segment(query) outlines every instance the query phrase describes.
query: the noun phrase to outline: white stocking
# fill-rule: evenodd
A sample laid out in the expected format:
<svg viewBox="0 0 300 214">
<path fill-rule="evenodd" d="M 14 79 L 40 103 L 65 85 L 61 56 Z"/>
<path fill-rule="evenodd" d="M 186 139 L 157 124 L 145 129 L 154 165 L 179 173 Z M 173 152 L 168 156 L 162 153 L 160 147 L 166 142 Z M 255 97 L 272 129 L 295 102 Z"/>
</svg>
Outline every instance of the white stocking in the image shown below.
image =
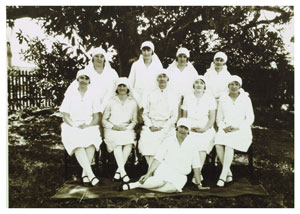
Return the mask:
<svg viewBox="0 0 300 214">
<path fill-rule="evenodd" d="M 92 162 L 95 154 L 95 147 L 92 145 L 90 146 L 86 148 L 85 147 L 85 151 L 87 155 L 87 157 L 89 161 L 90 165 L 91 165 Z M 82 177 L 87 176 L 87 175 L 83 169 L 82 173 Z"/>
<path fill-rule="evenodd" d="M 77 148 L 74 153 L 75 153 L 75 156 L 78 162 L 83 169 L 84 171 L 87 175 L 89 179 L 90 180 L 95 177 L 95 176 L 91 168 L 89 160 L 87 156 L 87 154 L 84 148 L 80 147 L 82 148 Z"/>
<path fill-rule="evenodd" d="M 230 167 L 232 163 L 234 154 L 234 149 L 230 147 L 226 146 L 225 147 L 224 159 L 223 164 L 222 171 L 220 175 L 220 179 L 224 180 L 225 181 L 228 174 L 230 170 Z"/>
<path fill-rule="evenodd" d="M 223 145 L 216 145 L 216 149 L 217 155 L 222 165 L 224 165 L 224 160 L 225 150 L 225 146 Z M 231 172 L 230 168 L 229 168 L 227 176 L 229 175 L 232 176 L 232 172 Z"/>
<path fill-rule="evenodd" d="M 114 151 L 114 154 L 118 167 L 117 171 L 119 171 L 122 177 L 123 176 L 126 174 L 124 166 L 124 163 L 122 150 L 122 146 L 118 145 L 120 146 L 117 146 L 115 147 L 113 153 Z"/>
</svg>

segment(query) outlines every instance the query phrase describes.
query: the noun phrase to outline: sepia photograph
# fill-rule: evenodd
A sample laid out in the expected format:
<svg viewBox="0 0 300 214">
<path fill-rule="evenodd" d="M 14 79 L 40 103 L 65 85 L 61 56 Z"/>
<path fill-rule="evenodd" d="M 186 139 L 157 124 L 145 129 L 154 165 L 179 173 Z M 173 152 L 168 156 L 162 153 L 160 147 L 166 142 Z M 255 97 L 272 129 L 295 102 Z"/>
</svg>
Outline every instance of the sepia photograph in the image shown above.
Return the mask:
<svg viewBox="0 0 300 214">
<path fill-rule="evenodd" d="M 178 5 L 160 5 L 155 3 L 142 5 L 87 5 L 43 5 L 38 1 L 33 4 L 5 4 L 6 46 L 6 104 L 7 208 L 295 208 L 295 102 L 295 59 L 294 55 L 295 33 L 295 5 L 200 5 L 193 5 L 183 2 Z"/>
</svg>

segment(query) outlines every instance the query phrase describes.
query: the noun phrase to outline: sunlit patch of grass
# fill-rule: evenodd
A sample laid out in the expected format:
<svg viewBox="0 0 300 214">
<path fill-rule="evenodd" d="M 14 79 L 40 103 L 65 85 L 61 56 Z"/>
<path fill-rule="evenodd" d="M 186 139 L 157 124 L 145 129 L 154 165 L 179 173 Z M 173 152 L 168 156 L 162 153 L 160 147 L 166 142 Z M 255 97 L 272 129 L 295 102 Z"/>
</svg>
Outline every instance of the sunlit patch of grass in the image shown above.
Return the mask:
<svg viewBox="0 0 300 214">
<path fill-rule="evenodd" d="M 20 112 L 9 116 L 8 128 L 9 175 L 9 207 L 85 207 L 136 208 L 134 207 L 156 208 L 160 207 L 164 208 L 183 207 L 190 208 L 195 207 L 199 208 L 230 207 L 232 208 L 251 207 L 263 208 L 268 207 L 294 207 L 294 134 L 293 130 L 268 125 L 267 120 L 260 119 L 261 122 L 253 128 L 253 147 L 255 176 L 268 192 L 270 196 L 241 196 L 233 198 L 225 198 L 211 197 L 205 198 L 194 196 L 173 197 L 156 199 L 141 199 L 137 200 L 117 199 L 82 200 L 83 201 L 74 200 L 54 201 L 49 199 L 62 185 L 64 181 L 64 149 L 60 137 L 60 130 L 61 118 L 51 114 L 33 117 L 28 110 L 25 118 Z M 244 165 L 248 164 L 247 156 L 236 154 L 234 164 Z M 269 114 L 261 114 L 266 118 Z M 286 121 L 279 124 L 286 124 Z M 273 120 L 269 120 L 271 124 Z"/>
</svg>

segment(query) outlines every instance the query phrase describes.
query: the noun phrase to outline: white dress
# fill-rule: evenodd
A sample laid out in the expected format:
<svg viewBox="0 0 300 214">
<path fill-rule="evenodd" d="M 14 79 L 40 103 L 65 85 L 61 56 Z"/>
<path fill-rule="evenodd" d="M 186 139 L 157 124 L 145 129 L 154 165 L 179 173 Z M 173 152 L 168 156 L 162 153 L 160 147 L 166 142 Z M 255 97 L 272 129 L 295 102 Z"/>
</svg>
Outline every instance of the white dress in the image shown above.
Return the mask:
<svg viewBox="0 0 300 214">
<path fill-rule="evenodd" d="M 157 87 L 157 83 L 156 79 L 158 72 L 162 70 L 164 68 L 163 67 L 157 55 L 154 53 L 151 64 L 147 67 L 144 62 L 141 54 L 139 58 L 136 62 L 133 63 L 128 77 L 130 84 L 134 90 L 132 93 L 138 104 L 140 108 L 145 107 L 147 96 Z"/>
<path fill-rule="evenodd" d="M 227 93 L 228 93 L 228 83 L 230 79 L 231 75 L 227 70 L 227 66 L 225 64 L 223 68 L 220 72 L 217 72 L 214 67 L 214 63 L 212 62 L 210 67 L 204 75 L 206 82 L 207 91 L 214 97 L 218 100 L 221 96 Z"/>
<path fill-rule="evenodd" d="M 93 118 L 92 115 L 101 111 L 101 106 L 99 100 L 97 100 L 92 89 L 93 88 L 88 88 L 83 98 L 81 96 L 78 89 L 74 90 L 69 90 L 65 93 L 65 97 L 60 108 L 60 112 L 69 113 L 72 121 L 76 124 L 90 124 Z M 61 130 L 62 142 L 65 148 L 69 155 L 73 154 L 75 149 L 81 147 L 85 148 L 89 146 L 93 144 L 98 152 L 100 146 L 102 142 L 98 125 L 89 127 L 82 129 L 76 127 L 72 127 L 65 123 L 62 123 Z M 74 84 L 73 86 L 69 86 L 75 89 Z"/>
<path fill-rule="evenodd" d="M 103 120 L 102 120 L 104 128 L 105 142 L 107 146 L 108 152 L 112 152 L 117 145 L 121 145 L 136 144 L 134 128 L 137 122 L 137 103 L 133 98 L 129 97 L 126 100 L 123 105 L 118 96 L 114 96 L 109 102 L 104 112 L 103 116 Z M 115 125 L 127 126 L 127 130 L 121 131 L 116 131 L 111 128 Z"/>
<path fill-rule="evenodd" d="M 93 63 L 91 63 L 83 70 L 87 70 L 91 75 L 91 83 L 88 87 L 93 88 L 94 94 L 94 95 L 99 101 L 101 104 L 100 111 L 102 114 L 110 98 L 114 96 L 115 92 L 113 91 L 115 88 L 115 82 L 117 78 L 118 80 L 118 75 L 116 71 L 112 68 L 111 67 L 109 63 L 105 63 L 105 66 L 103 72 L 99 75 L 93 66 Z M 72 89 L 77 86 L 77 80 L 74 80 L 71 84 L 66 93 L 70 90 L 74 90 Z"/>
<path fill-rule="evenodd" d="M 143 113 L 143 119 L 145 124 L 142 129 L 140 138 L 139 143 L 139 151 L 144 155 L 155 155 L 159 146 L 167 135 L 173 134 L 178 112 L 177 108 L 178 104 L 178 100 L 173 92 L 168 88 L 162 90 L 158 88 L 150 94 L 147 100 L 147 103 Z M 151 126 L 159 127 L 163 127 L 163 129 L 159 131 L 152 132 L 150 129 Z"/>
<path fill-rule="evenodd" d="M 192 87 L 196 77 L 198 76 L 198 73 L 194 67 L 190 62 L 187 63 L 187 67 L 185 67 L 183 71 L 180 71 L 177 66 L 177 62 L 175 60 L 167 69 L 168 74 L 170 78 L 169 83 L 170 85 L 176 93 L 179 99 L 182 96 L 186 96 L 187 94 L 191 94 L 193 91 L 193 87 Z"/>
<path fill-rule="evenodd" d="M 189 95 L 184 98 L 184 102 L 182 108 L 183 110 L 187 111 L 188 119 L 190 120 L 192 129 L 193 128 L 204 128 L 209 120 L 209 111 L 212 110 L 216 110 L 216 102 L 214 98 L 208 93 L 204 93 L 202 97 L 198 100 L 196 98 L 194 94 Z M 208 154 L 210 153 L 214 145 L 214 144 L 213 140 L 215 135 L 215 131 L 213 127 L 212 127 L 203 133 L 198 133 L 190 131 L 190 136 L 192 143 L 196 144 L 197 151 L 204 151 Z"/>
<path fill-rule="evenodd" d="M 251 126 L 254 121 L 254 116 L 252 104 L 247 92 L 241 92 L 234 102 L 229 96 L 230 95 L 225 95 L 220 98 L 217 114 L 217 124 L 219 128 L 215 138 L 215 144 L 218 144 L 228 146 L 234 149 L 239 151 L 246 152 L 250 146 L 252 142 L 252 135 Z M 226 127 L 231 126 L 240 128 L 238 129 L 240 130 L 232 132 L 226 133 L 222 130 Z"/>
<path fill-rule="evenodd" d="M 176 137 L 176 134 L 175 134 L 167 138 L 166 138 L 160 147 L 154 158 L 161 162 L 157 169 L 155 170 L 154 175 L 164 181 L 172 183 L 176 188 L 178 192 L 182 192 L 182 188 L 183 188 L 187 181 L 187 176 L 191 171 L 192 168 L 200 168 L 200 159 L 198 153 L 195 149 L 194 146 L 190 140 L 189 136 L 187 136 L 180 146 L 179 142 Z"/>
<path fill-rule="evenodd" d="M 95 89 L 98 98 L 102 104 L 102 111 L 103 113 L 104 109 L 108 103 L 110 98 L 114 96 L 115 92 L 113 91 L 115 88 L 115 82 L 118 78 L 119 77 L 116 71 L 111 67 L 109 63 L 105 63 L 105 66 L 103 72 L 99 75 L 95 69 L 94 70 L 93 64 L 91 64 L 84 69 L 87 69 L 92 75 L 92 84 Z"/>
</svg>

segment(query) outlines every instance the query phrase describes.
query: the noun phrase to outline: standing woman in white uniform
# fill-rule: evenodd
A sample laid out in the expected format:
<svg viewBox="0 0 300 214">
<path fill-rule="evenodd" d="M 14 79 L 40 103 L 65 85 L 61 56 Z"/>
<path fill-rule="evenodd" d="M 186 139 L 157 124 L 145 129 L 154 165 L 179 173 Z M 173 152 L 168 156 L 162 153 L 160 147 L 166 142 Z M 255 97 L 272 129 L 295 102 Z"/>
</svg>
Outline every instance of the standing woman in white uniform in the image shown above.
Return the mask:
<svg viewBox="0 0 300 214">
<path fill-rule="evenodd" d="M 190 53 L 188 49 L 182 47 L 177 50 L 176 57 L 172 64 L 171 63 L 167 69 L 167 70 L 170 77 L 170 85 L 176 93 L 179 99 L 178 118 L 182 117 L 181 106 L 183 102 L 184 96 L 193 92 L 191 86 L 198 75 L 198 73 L 194 67 L 189 60 L 190 56 Z"/>
<path fill-rule="evenodd" d="M 157 77 L 157 82 L 158 86 L 148 97 L 146 106 L 143 113 L 143 119 L 145 124 L 142 129 L 138 147 L 140 152 L 144 156 L 148 164 L 149 168 L 158 149 L 164 138 L 171 134 L 174 129 L 177 118 L 177 112 L 178 100 L 176 96 L 172 90 L 168 87 L 168 83 L 169 79 L 165 70 L 159 70 Z"/>
<path fill-rule="evenodd" d="M 202 187 L 200 176 L 200 163 L 197 151 L 195 150 L 193 145 L 190 141 L 190 139 L 188 135 L 190 130 L 190 126 L 187 118 L 180 118 L 177 124 L 176 134 L 173 135 L 165 139 L 163 143 L 159 148 L 154 160 L 148 170 L 146 174 L 139 179 L 139 181 L 133 183 L 125 184 L 121 185 L 121 190 L 128 190 L 138 188 L 148 189 L 148 190 L 167 193 L 182 192 L 182 188 L 183 188 L 187 181 L 187 176 L 191 171 L 192 167 L 194 172 L 198 189 L 200 190 L 204 189 L 208 189 L 208 187 Z"/>
<path fill-rule="evenodd" d="M 109 100 L 113 95 L 114 97 L 114 90 L 115 82 L 118 77 L 118 75 L 116 71 L 111 67 L 105 50 L 101 48 L 96 48 L 92 51 L 91 56 L 91 60 L 88 65 L 83 69 L 90 73 L 89 74 L 91 78 L 91 86 L 95 89 L 94 92 L 94 96 L 98 99 L 101 104 L 101 107 L 99 117 L 99 122 L 101 134 L 103 135 L 102 118 L 103 112 Z M 74 85 L 75 83 L 74 82 L 70 85 Z"/>
<path fill-rule="evenodd" d="M 134 128 L 137 122 L 137 104 L 135 100 L 129 96 L 130 88 L 128 78 L 123 77 L 116 80 L 116 95 L 109 102 L 104 112 L 103 117 L 103 122 L 105 138 L 105 142 L 107 145 L 108 152 L 113 152 L 118 167 L 116 171 L 114 176 L 114 180 L 121 180 L 124 182 L 129 182 L 129 178 L 125 170 L 125 165 L 127 161 L 129 155 L 132 149 L 132 146 L 136 144 Z"/>
<path fill-rule="evenodd" d="M 206 80 L 207 91 L 215 98 L 217 102 L 222 95 L 227 93 L 228 91 L 228 86 L 227 84 L 231 76 L 231 75 L 227 69 L 226 63 L 228 58 L 226 54 L 222 52 L 217 52 L 214 56 L 213 61 L 210 66 L 210 67 L 204 75 L 204 76 Z"/>
<path fill-rule="evenodd" d="M 95 150 L 99 150 L 100 145 L 102 142 L 98 126 L 99 122 L 99 113 L 101 110 L 100 102 L 96 98 L 93 90 L 90 84 L 91 82 L 91 74 L 85 70 L 80 70 L 77 74 L 76 80 L 69 86 L 67 91 L 66 91 L 64 99 L 60 108 L 60 112 L 62 112 L 64 122 L 61 126 L 62 134 L 62 142 L 66 150 L 70 156 L 74 154 L 81 167 L 83 168 L 82 175 L 82 181 L 84 185 L 90 185 L 95 186 L 99 185 L 100 181 L 94 174 L 91 167 L 91 163 L 94 156 Z"/>
<path fill-rule="evenodd" d="M 144 41 L 140 47 L 141 55 L 137 61 L 133 63 L 128 77 L 130 84 L 134 89 L 133 93 L 134 99 L 135 97 L 142 114 L 142 110 L 145 106 L 146 99 L 150 92 L 156 89 L 156 82 L 157 72 L 163 69 L 162 63 L 158 57 L 155 53 L 155 49 L 153 43 L 149 41 Z"/>
<path fill-rule="evenodd" d="M 187 117 L 191 123 L 191 130 L 190 134 L 191 142 L 196 146 L 196 150 L 199 152 L 200 164 L 201 171 L 206 158 L 206 155 L 210 153 L 214 145 L 214 141 L 215 131 L 212 125 L 215 123 L 216 109 L 216 102 L 214 98 L 210 94 L 206 92 L 206 84 L 205 79 L 202 75 L 198 75 L 193 84 L 193 88 L 194 90 L 193 94 L 188 95 L 184 97 L 184 101 L 182 107 L 183 113 L 183 117 Z"/>
<path fill-rule="evenodd" d="M 94 87 L 95 87 L 98 98 L 102 104 L 103 107 L 104 108 L 105 108 L 109 100 L 113 95 L 114 97 L 114 91 L 115 81 L 117 80 L 118 76 L 117 72 L 111 67 L 105 50 L 101 48 L 95 48 L 92 52 L 92 57 L 91 61 L 87 67 L 85 69 L 91 73 Z M 104 109 L 103 108 L 102 110 L 102 113 Z"/>
<path fill-rule="evenodd" d="M 234 154 L 234 150 L 238 150 L 243 152 L 247 152 L 252 142 L 252 135 L 251 126 L 254 121 L 254 114 L 251 100 L 248 94 L 241 89 L 242 83 L 242 79 L 234 74 L 229 82 L 228 87 L 230 92 L 220 98 L 219 104 L 217 112 L 217 124 L 219 128 L 215 138 L 215 143 L 216 147 L 217 155 L 223 166 L 219 179 L 216 186 L 223 187 L 227 182 L 231 182 L 233 180 L 232 173 L 230 169 L 233 160 Z"/>
</svg>

